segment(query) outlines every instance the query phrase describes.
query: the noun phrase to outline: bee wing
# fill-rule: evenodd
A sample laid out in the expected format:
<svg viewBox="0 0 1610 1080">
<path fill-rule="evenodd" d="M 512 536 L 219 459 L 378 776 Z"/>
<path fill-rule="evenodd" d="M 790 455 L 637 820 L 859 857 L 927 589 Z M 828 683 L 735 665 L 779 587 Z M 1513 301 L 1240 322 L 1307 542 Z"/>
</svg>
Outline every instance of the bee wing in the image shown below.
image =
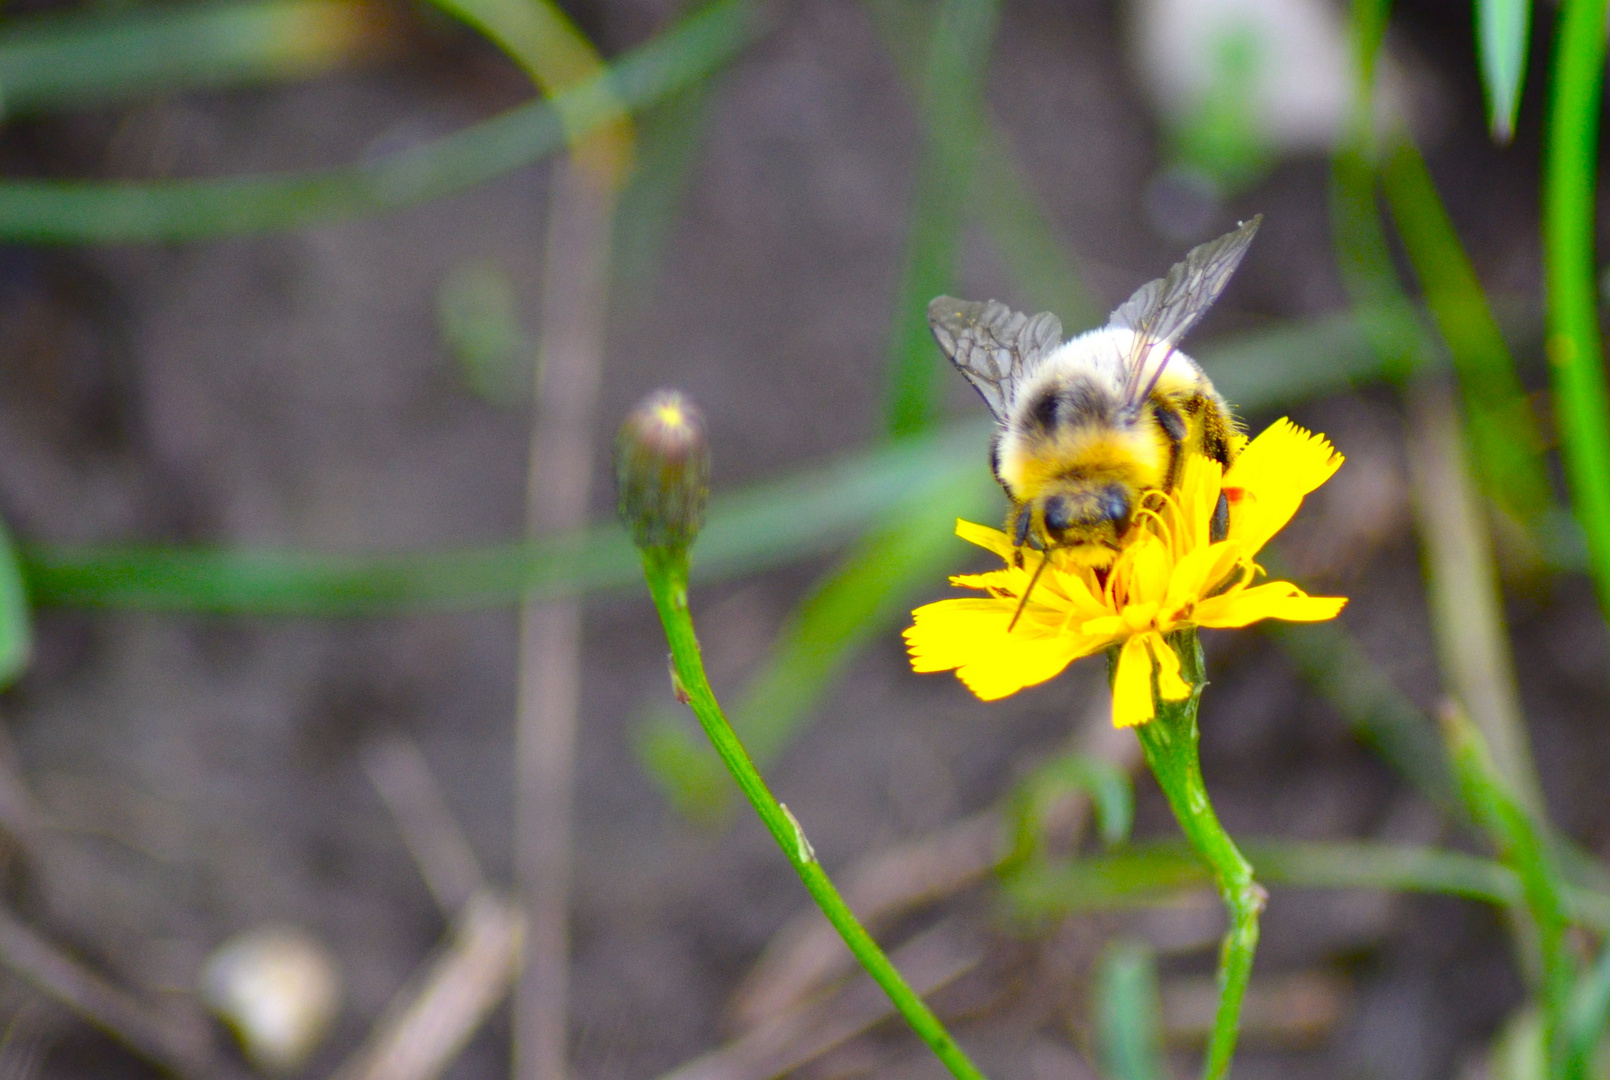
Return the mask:
<svg viewBox="0 0 1610 1080">
<path fill-rule="evenodd" d="M 998 420 L 1004 423 L 1019 387 L 1049 353 L 1062 343 L 1062 328 L 1057 316 L 1047 312 L 1030 316 L 1014 311 L 998 301 L 970 302 L 943 295 L 929 303 L 928 316 L 930 327 L 943 352 L 980 394 Z"/>
<path fill-rule="evenodd" d="M 1136 411 L 1145 403 L 1178 343 L 1218 297 L 1241 261 L 1262 220 L 1260 214 L 1228 234 L 1192 249 L 1183 261 L 1174 265 L 1164 277 L 1147 283 L 1109 317 L 1108 327 L 1133 330 L 1135 340 L 1125 361 L 1124 401 Z"/>
</svg>

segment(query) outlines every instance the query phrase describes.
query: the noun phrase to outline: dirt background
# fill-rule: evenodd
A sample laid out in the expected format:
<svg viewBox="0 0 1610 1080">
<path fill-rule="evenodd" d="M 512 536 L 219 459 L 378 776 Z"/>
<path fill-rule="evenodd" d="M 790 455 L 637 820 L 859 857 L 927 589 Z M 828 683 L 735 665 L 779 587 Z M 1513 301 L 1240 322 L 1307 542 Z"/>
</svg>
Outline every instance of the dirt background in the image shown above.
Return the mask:
<svg viewBox="0 0 1610 1080">
<path fill-rule="evenodd" d="M 527 417 L 470 393 L 436 331 L 436 292 L 451 267 L 489 259 L 509 273 L 532 322 L 546 172 L 535 166 L 455 197 L 381 218 L 270 237 L 168 246 L 0 251 L 0 507 L 16 535 L 34 541 L 197 541 L 349 551 L 399 551 L 504 540 L 520 531 Z M 401 730 L 419 743 L 492 877 L 509 880 L 514 622 L 511 612 L 337 621 L 178 618 L 44 610 L 33 669 L 0 703 L 28 783 L 60 825 L 40 862 L 12 873 L 12 897 L 32 923 L 154 999 L 189 992 L 207 952 L 235 931 L 273 920 L 306 926 L 335 952 L 348 992 L 337 1031 L 306 1074 L 333 1069 L 442 935 L 444 925 L 356 753 L 375 734 Z M 685 387 L 707 410 L 720 490 L 873 441 L 919 129 L 911 101 L 854 0 L 791 0 L 773 33 L 718 77 L 685 202 L 653 279 L 615 305 L 597 439 L 596 518 L 612 514 L 603 471 L 611 428 L 636 398 L 663 383 Z M 576 814 L 574 1061 L 579 1078 L 650 1078 L 720 1043 L 732 991 L 804 893 L 754 821 L 704 831 L 671 814 L 631 756 L 631 731 L 647 704 L 665 699 L 664 646 L 645 600 L 631 596 L 589 602 Z M 1288 891 L 1273 895 L 1258 978 L 1319 978 L 1335 1008 L 1314 1035 L 1248 1039 L 1236 1076 L 1431 1080 L 1463 1074 L 1522 993 L 1501 920 L 1471 903 Z M 517 72 L 471 35 L 415 15 L 401 60 L 291 88 L 197 95 L 10 127 L 0 143 L 7 172 L 44 175 L 203 175 L 331 164 L 427 140 L 521 100 Z M 994 804 L 1030 763 L 1064 742 L 1101 682 L 1097 663 L 1007 702 L 982 707 L 949 678 L 912 676 L 893 633 L 866 651 L 771 777 L 830 869 Z M 988 93 L 1035 189 L 1103 304 L 1117 301 L 1184 250 L 1151 224 L 1143 195 L 1158 166 L 1157 132 L 1122 60 L 1118 13 L 1092 0 L 1010 0 L 1004 5 Z M 1206 776 L 1232 832 L 1315 838 L 1440 839 L 1436 815 L 1354 739 L 1268 642 L 1214 638 L 1203 725 Z M 1087 1077 L 1085 972 L 1104 937 L 1125 928 L 1167 944 L 1166 987 L 1211 971 L 1212 908 L 1141 922 L 1084 918 L 1037 939 L 997 926 L 988 889 L 944 909 L 990 943 L 987 961 L 941 997 L 964 1042 L 997 1080 Z M 1436 678 L 1402 480 L 1401 411 L 1392 394 L 1373 391 L 1301 407 L 1297 417 L 1329 433 L 1364 478 L 1310 507 L 1309 535 L 1360 535 L 1334 586 L 1354 597 L 1345 620 L 1418 703 L 1436 700 Z M 1495 151 L 1482 134 L 1466 6 L 1406 4 L 1396 23 L 1442 95 L 1445 123 L 1429 157 L 1485 280 L 1536 296 L 1536 86 L 1514 149 Z M 1560 820 L 1596 852 L 1606 844 L 1605 636 L 1584 581 L 1568 580 L 1514 610 L 1518 661 L 1547 791 Z M 1207 233 L 1258 210 L 1267 222 L 1214 329 L 1336 310 L 1344 303 L 1327 244 L 1325 162 L 1294 160 L 1216 214 Z M 0 975 L 5 1076 L 146 1076 L 148 1068 L 14 980 Z M 694 599 L 718 689 L 739 689 L 787 612 L 826 562 L 699 589 Z M 941 1076 L 910 1038 L 888 1025 L 810 1067 L 805 1075 Z M 652 0 L 607 0 L 577 12 L 610 53 L 643 39 L 672 14 Z M 461 1079 L 506 1073 L 507 1011 L 500 1011 L 450 1071 Z M 970 244 L 959 292 L 1010 297 L 1014 286 L 984 243 Z M 1171 834 L 1161 798 L 1141 781 L 1140 833 Z M 1187 1042 L 1173 1059 L 1180 1076 L 1195 1067 Z M 977 410 L 957 379 L 953 412 Z"/>
</svg>

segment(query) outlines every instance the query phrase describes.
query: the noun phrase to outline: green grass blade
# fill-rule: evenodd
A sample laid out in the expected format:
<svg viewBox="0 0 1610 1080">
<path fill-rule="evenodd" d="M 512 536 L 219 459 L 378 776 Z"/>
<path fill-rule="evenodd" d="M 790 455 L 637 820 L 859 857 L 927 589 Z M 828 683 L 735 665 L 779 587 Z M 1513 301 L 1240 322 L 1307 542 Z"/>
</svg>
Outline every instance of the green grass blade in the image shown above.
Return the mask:
<svg viewBox="0 0 1610 1080">
<path fill-rule="evenodd" d="M 1010 866 L 1039 857 L 1043 849 L 1048 814 L 1069 794 L 1079 792 L 1086 794 L 1095 810 L 1102 842 L 1109 848 L 1127 842 L 1133 826 L 1134 810 L 1133 785 L 1128 771 L 1107 760 L 1076 752 L 1069 752 L 1057 756 L 1037 766 L 1015 789 L 1007 801 L 1007 815 L 1014 838 L 1012 850 L 1003 861 L 1003 865 Z"/>
<path fill-rule="evenodd" d="M 1485 491 L 1507 514 L 1532 531 L 1542 527 L 1554 502 L 1543 456 L 1544 440 L 1500 328 L 1421 155 L 1411 142 L 1401 142 L 1387 155 L 1379 176 L 1406 252 L 1422 287 L 1426 305 L 1449 351 L 1458 375 L 1466 423 Z"/>
<path fill-rule="evenodd" d="M 1464 816 L 1441 740 L 1429 718 L 1400 691 L 1345 628 L 1337 623 L 1290 624 L 1270 622 L 1261 629 L 1277 642 L 1302 675 L 1328 700 L 1357 735 L 1440 809 L 1454 818 Z"/>
<path fill-rule="evenodd" d="M 564 124 L 573 159 L 594 173 L 607 190 L 617 192 L 629 168 L 635 136 L 624 103 L 613 94 L 606 66 L 589 40 L 554 0 L 434 0 L 438 7 L 479 30 L 519 64 L 554 105 Z M 596 93 L 577 102 L 564 92 L 580 86 L 592 86 Z M 593 114 L 600 107 L 607 112 L 601 123 Z"/>
<path fill-rule="evenodd" d="M 0 34 L 0 108 L 8 118 L 55 109 L 109 103 L 145 95 L 198 87 L 229 86 L 308 77 L 383 49 L 389 36 L 386 12 L 374 3 L 345 0 L 249 0 L 242 2 L 139 8 L 112 14 L 49 15 L 12 20 Z"/>
<path fill-rule="evenodd" d="M 712 91 L 708 83 L 697 83 L 637 116 L 638 141 L 635 167 L 617 206 L 613 237 L 611 302 L 620 310 L 622 320 L 630 319 L 651 298 L 669 241 L 693 178 L 711 110 Z"/>
<path fill-rule="evenodd" d="M 1591 1062 L 1606 1028 L 1610 1023 L 1610 945 L 1602 945 L 1595 961 L 1578 982 L 1574 990 L 1567 1018 L 1567 1034 L 1569 1058 L 1576 1076 L 1583 1075 L 1587 1063 Z"/>
<path fill-rule="evenodd" d="M 1477 45 L 1492 137 L 1501 144 L 1507 144 L 1513 136 L 1526 68 L 1530 22 L 1530 0 L 1476 0 L 1475 7 Z"/>
<path fill-rule="evenodd" d="M 1398 847 L 1369 842 L 1297 843 L 1263 839 L 1242 844 L 1260 882 L 1268 885 L 1313 888 L 1366 889 L 1447 894 L 1501 906 L 1511 906 L 1521 903 L 1521 885 L 1513 872 L 1495 861 L 1433 848 Z M 1212 875 L 1188 847 L 1178 842 L 1140 845 L 1121 851 L 1060 864 L 1030 863 L 1004 878 L 1007 897 L 1016 915 L 1038 919 L 1100 909 L 1158 902 L 1183 890 L 1211 887 Z M 1600 919 L 1610 911 L 1597 910 Z"/>
<path fill-rule="evenodd" d="M 1543 164 L 1543 246 L 1547 307 L 1547 341 L 1554 396 L 1554 410 L 1574 512 L 1582 528 L 1601 610 L 1610 617 L 1610 397 L 1606 387 L 1598 312 L 1597 270 L 1594 252 L 1598 139 L 1606 46 L 1606 7 L 1592 0 L 1564 0 L 1551 78 Z"/>
<path fill-rule="evenodd" d="M 1160 1080 L 1164 1076 L 1162 1012 L 1155 955 L 1145 943 L 1119 939 L 1104 949 L 1096 976 L 1096 1016 L 1095 1031 L 1100 1071 L 1105 1080 Z"/>
<path fill-rule="evenodd" d="M 463 190 L 565 148 L 564 115 L 573 132 L 613 121 L 619 104 L 637 110 L 708 76 L 754 39 L 760 26 L 751 0 L 718 0 L 612 64 L 608 74 L 548 100 L 530 103 L 422 147 L 370 163 L 296 174 L 140 183 L 0 181 L 0 238 L 11 242 L 98 243 L 170 241 L 288 229 L 372 214 L 415 204 Z"/>
<path fill-rule="evenodd" d="M 1350 313 L 1321 317 L 1300 323 L 1277 323 L 1233 338 L 1210 341 L 1192 351 L 1227 400 L 1243 412 L 1254 413 L 1336 393 L 1349 387 L 1401 376 L 1423 362 L 1420 355 L 1403 356 L 1381 352 L 1376 346 L 1381 335 L 1400 337 L 1407 332 L 1418 332 L 1419 324 L 1413 309 L 1402 304 L 1383 309 L 1363 308 Z"/>
<path fill-rule="evenodd" d="M 0 524 L 0 689 L 14 681 L 26 667 L 31 655 L 32 639 L 29 597 L 17 554 L 7 530 Z"/>
<path fill-rule="evenodd" d="M 982 88 L 999 9 L 998 0 L 938 0 L 921 92 L 926 142 L 913 193 L 902 276 L 891 326 L 886 427 L 892 435 L 904 436 L 919 432 L 935 421 L 949 374 L 932 341 L 926 321 L 927 303 L 951 288 L 974 175 L 976 148 L 983 129 Z"/>
<path fill-rule="evenodd" d="M 528 595 L 550 598 L 637 587 L 640 575 L 636 557 L 621 529 L 613 524 L 530 544 L 505 544 L 429 554 L 358 555 L 145 546 L 24 548 L 24 576 L 35 604 L 266 615 L 342 615 L 505 606 Z M 835 550 L 876 520 L 911 490 L 958 469 L 982 470 L 986 424 L 974 422 L 716 498 L 700 540 L 698 578 L 737 575 Z"/>
<path fill-rule="evenodd" d="M 1537 989 L 1551 1076 L 1558 1076 L 1569 1055 L 1568 1017 L 1576 974 L 1576 955 L 1569 938 L 1569 918 L 1564 885 L 1546 822 L 1535 817 L 1493 760 L 1478 727 L 1454 706 L 1441 715 L 1450 757 L 1471 817 L 1486 831 L 1506 865 L 1513 870 L 1521 886 L 1523 901 L 1533 932 L 1523 940 L 1535 951 L 1536 969 L 1543 977 Z"/>
<path fill-rule="evenodd" d="M 1362 151 L 1346 148 L 1333 157 L 1330 201 L 1333 239 L 1339 271 L 1372 348 L 1380 356 L 1387 378 L 1401 382 L 1431 353 L 1429 337 L 1415 309 L 1398 282 L 1376 199 L 1376 170 Z"/>
<path fill-rule="evenodd" d="M 1058 238 L 1058 232 L 1027 183 L 1021 167 L 1008 146 L 998 123 L 987 124 L 978 145 L 977 175 L 989 177 L 989 183 L 975 184 L 970 204 L 1020 291 L 1018 307 L 1032 311 L 1053 311 L 1069 330 L 1098 325 L 1105 317 Z"/>
</svg>

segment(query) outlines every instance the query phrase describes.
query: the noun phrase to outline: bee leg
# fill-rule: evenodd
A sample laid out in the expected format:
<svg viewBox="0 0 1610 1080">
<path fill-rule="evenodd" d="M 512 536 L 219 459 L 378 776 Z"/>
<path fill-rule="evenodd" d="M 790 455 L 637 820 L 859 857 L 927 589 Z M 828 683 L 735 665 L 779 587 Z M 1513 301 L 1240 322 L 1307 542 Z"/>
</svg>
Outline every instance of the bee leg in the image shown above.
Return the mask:
<svg viewBox="0 0 1610 1080">
<path fill-rule="evenodd" d="M 1021 616 L 1034 589 L 1050 560 L 1049 551 L 1042 553 L 1042 558 L 1032 575 L 1027 587 L 1021 597 L 1007 628 L 1008 634 L 1012 631 Z"/>
<path fill-rule="evenodd" d="M 1227 499 L 1222 490 L 1218 497 L 1210 522 L 1210 542 L 1217 543 L 1227 538 L 1229 522 L 1229 507 Z"/>
<path fill-rule="evenodd" d="M 1154 417 L 1170 443 L 1170 459 L 1167 474 L 1167 488 L 1171 489 L 1176 486 L 1182 458 L 1181 450 L 1188 433 L 1187 422 L 1170 406 L 1154 396 L 1152 404 Z"/>
<path fill-rule="evenodd" d="M 1012 535 L 1014 545 L 1016 549 L 1014 556 L 1014 564 L 1021 569 L 1023 563 L 1022 549 L 1030 543 L 1030 529 L 1032 525 L 1032 511 L 1030 505 L 1026 503 L 1018 508 L 1013 522 Z"/>
</svg>

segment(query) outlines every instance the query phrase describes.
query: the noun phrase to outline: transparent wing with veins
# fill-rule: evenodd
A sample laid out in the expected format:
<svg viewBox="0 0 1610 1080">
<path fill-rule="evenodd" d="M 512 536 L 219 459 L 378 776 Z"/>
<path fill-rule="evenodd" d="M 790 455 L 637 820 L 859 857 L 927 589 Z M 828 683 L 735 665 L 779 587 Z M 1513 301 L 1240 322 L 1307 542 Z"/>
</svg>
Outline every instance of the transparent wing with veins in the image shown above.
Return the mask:
<svg viewBox="0 0 1610 1080">
<path fill-rule="evenodd" d="M 1164 277 L 1145 284 L 1110 316 L 1107 327 L 1132 330 L 1135 336 L 1124 366 L 1123 399 L 1131 411 L 1140 412 L 1179 342 L 1220 295 L 1242 259 L 1261 222 L 1261 214 L 1240 225 L 1235 231 L 1192 249 L 1183 261 L 1173 266 Z"/>
<path fill-rule="evenodd" d="M 928 312 L 929 325 L 941 349 L 984 400 L 998 421 L 1005 423 L 1019 388 L 1042 361 L 1061 344 L 1062 327 L 1057 317 L 1049 312 L 1028 316 L 996 301 L 970 302 L 943 295 L 929 303 Z"/>
</svg>

